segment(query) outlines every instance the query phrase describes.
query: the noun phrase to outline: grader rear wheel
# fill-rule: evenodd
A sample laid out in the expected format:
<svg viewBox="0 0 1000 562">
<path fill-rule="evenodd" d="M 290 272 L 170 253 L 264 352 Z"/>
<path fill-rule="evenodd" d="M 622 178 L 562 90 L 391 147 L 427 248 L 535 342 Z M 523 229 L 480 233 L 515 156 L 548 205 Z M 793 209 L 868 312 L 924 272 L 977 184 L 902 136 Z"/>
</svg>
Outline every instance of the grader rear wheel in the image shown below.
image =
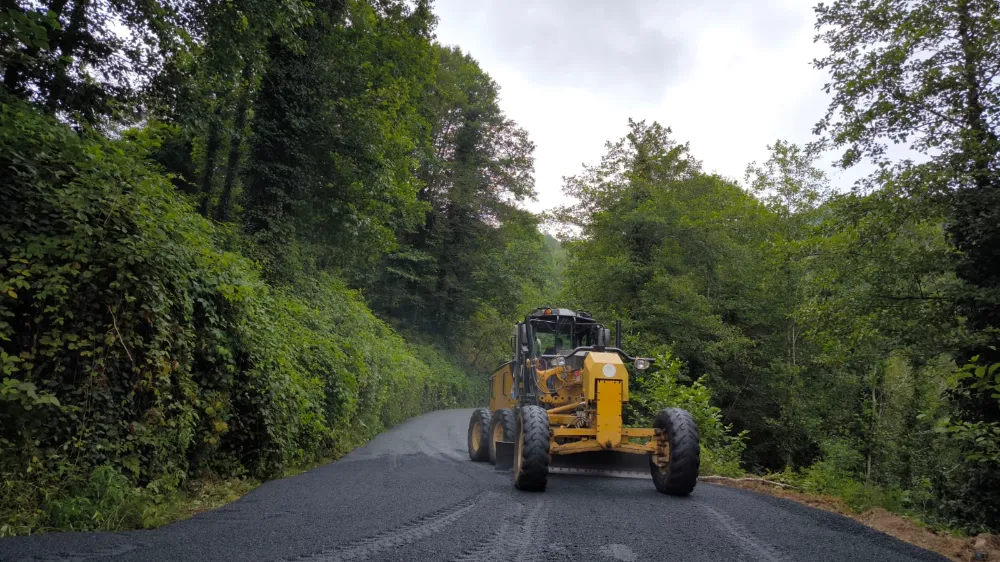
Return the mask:
<svg viewBox="0 0 1000 562">
<path fill-rule="evenodd" d="M 527 491 L 544 491 L 546 486 L 550 460 L 550 432 L 548 415 L 545 410 L 540 407 L 532 405 L 520 407 L 517 418 L 517 432 L 515 440 L 514 467 L 514 485 L 519 489 Z"/>
<path fill-rule="evenodd" d="M 491 427 L 489 445 L 489 460 L 491 464 L 496 464 L 496 456 L 497 458 L 496 445 L 496 441 L 513 442 L 516 436 L 516 415 L 513 409 L 507 408 L 503 408 L 493 413 L 491 423 Z"/>
<path fill-rule="evenodd" d="M 696 484 L 700 465 L 700 451 L 699 436 L 696 424 L 690 413 L 685 410 L 677 408 L 665 408 L 658 413 L 653 424 L 656 435 L 653 439 L 657 444 L 657 451 L 650 456 L 650 469 L 654 484 L 658 491 L 669 495 L 686 496 L 692 492 Z"/>
<path fill-rule="evenodd" d="M 491 414 L 488 408 L 479 408 L 473 412 L 470 422 L 468 432 L 468 449 L 469 455 L 472 461 L 482 462 L 489 460 L 489 430 L 491 422 Z"/>
</svg>

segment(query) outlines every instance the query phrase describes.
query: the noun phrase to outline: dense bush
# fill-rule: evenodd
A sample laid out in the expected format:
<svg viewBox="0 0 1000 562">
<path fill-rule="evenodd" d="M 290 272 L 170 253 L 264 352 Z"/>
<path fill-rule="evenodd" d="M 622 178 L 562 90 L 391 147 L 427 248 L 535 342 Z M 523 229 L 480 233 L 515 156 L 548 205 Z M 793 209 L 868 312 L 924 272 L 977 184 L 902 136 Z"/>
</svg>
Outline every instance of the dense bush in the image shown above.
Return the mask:
<svg viewBox="0 0 1000 562">
<path fill-rule="evenodd" d="M 205 475 L 272 477 L 290 466 L 346 451 L 386 427 L 422 411 L 470 402 L 471 384 L 439 351 L 407 343 L 368 311 L 363 301 L 335 278 L 319 275 L 278 290 L 264 283 L 249 260 L 217 248 L 212 225 L 179 200 L 167 178 L 145 164 L 147 151 L 156 144 L 150 128 L 117 141 L 73 130 L 20 104 L 4 104 L 0 116 L 0 310 L 0 475 L 0 527 L 5 535 L 55 527 L 66 529 L 113 528 L 143 524 L 141 507 L 162 500 L 191 477 Z"/>
<path fill-rule="evenodd" d="M 690 384 L 678 384 L 678 377 L 681 372 L 681 363 L 662 347 L 655 355 L 654 367 L 646 372 L 634 372 L 630 385 L 630 400 L 627 411 L 631 424 L 640 427 L 651 427 L 653 419 L 660 410 L 667 407 L 683 408 L 691 413 L 697 425 L 702 449 L 701 464 L 701 474 L 740 476 L 744 472 L 740 465 L 740 457 L 746 445 L 747 431 L 733 434 L 732 427 L 723 423 L 721 409 L 712 404 L 712 391 L 699 379 Z"/>
</svg>

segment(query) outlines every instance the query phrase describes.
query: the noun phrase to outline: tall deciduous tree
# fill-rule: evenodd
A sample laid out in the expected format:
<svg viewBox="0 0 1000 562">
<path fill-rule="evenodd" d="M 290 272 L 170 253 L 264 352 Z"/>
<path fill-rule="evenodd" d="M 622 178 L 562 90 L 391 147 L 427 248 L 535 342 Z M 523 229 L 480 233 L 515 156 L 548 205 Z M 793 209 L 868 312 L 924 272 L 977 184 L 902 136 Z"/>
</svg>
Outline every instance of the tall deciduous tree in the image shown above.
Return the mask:
<svg viewBox="0 0 1000 562">
<path fill-rule="evenodd" d="M 830 54 L 816 61 L 816 67 L 828 71 L 831 78 L 825 89 L 835 95 L 826 116 L 817 124 L 817 132 L 829 134 L 835 145 L 844 149 L 840 162 L 847 167 L 867 157 L 890 169 L 886 153 L 888 143 L 904 143 L 928 160 L 919 166 L 907 161 L 896 167 L 896 178 L 909 181 L 908 190 L 945 196 L 951 204 L 948 229 L 952 240 L 961 255 L 958 272 L 973 291 L 964 301 L 965 313 L 975 329 L 995 332 L 1000 326 L 1000 162 L 1000 4 L 992 0 L 901 1 L 875 1 L 842 0 L 817 6 L 819 40 L 829 45 Z M 991 359 L 1000 359 L 997 354 L 990 352 Z"/>
<path fill-rule="evenodd" d="M 1000 225 L 1000 6 L 995 0 L 840 0 L 816 7 L 818 39 L 829 47 L 830 53 L 814 63 L 831 74 L 827 89 L 834 96 L 826 116 L 817 124 L 816 132 L 828 134 L 836 147 L 844 149 L 839 163 L 847 167 L 866 157 L 876 162 L 881 171 L 872 178 L 875 184 L 887 183 L 913 199 L 937 198 L 947 203 L 946 230 L 957 253 L 956 272 L 965 285 L 957 293 L 958 312 L 971 332 L 958 346 L 960 363 L 974 356 L 989 364 L 1000 362 Z M 986 391 L 955 393 L 964 423 L 1000 423 L 1000 403 Z M 989 498 L 1000 486 L 995 470 L 987 463 L 967 473 L 969 484 L 976 492 L 961 494 Z M 921 155 L 923 162 L 890 163 L 886 151 L 890 143 L 903 144 Z"/>
<path fill-rule="evenodd" d="M 332 0 L 315 3 L 313 23 L 300 31 L 301 45 L 293 46 L 274 36 L 268 44 L 268 66 L 255 102 L 246 188 L 243 196 L 245 230 L 263 246 L 272 273 L 281 273 L 295 240 L 300 240 L 317 266 L 354 274 L 355 270 L 369 268 L 395 243 L 394 230 L 398 225 L 414 224 L 420 217 L 412 152 L 416 146 L 421 122 L 415 100 L 431 79 L 432 62 L 429 38 L 432 17 L 424 1 L 412 7 L 402 2 L 366 3 Z"/>
<path fill-rule="evenodd" d="M 450 336 L 462 335 L 474 317 L 509 318 L 520 305 L 526 279 L 542 285 L 546 282 L 544 246 L 533 216 L 517 207 L 518 202 L 534 196 L 532 144 L 526 132 L 504 114 L 498 103 L 499 88 L 471 57 L 457 48 L 436 47 L 436 81 L 421 100 L 421 113 L 428 127 L 426 144 L 421 148 L 418 175 L 423 184 L 418 198 L 429 207 L 425 220 L 416 230 L 401 232 L 402 248 L 388 257 L 373 292 L 377 305 L 388 313 L 427 330 Z"/>
<path fill-rule="evenodd" d="M 686 380 L 705 377 L 724 416 L 739 430 L 749 429 L 754 439 L 745 457 L 754 466 L 781 467 L 791 455 L 798 427 L 781 424 L 783 392 L 777 386 L 771 363 L 781 362 L 782 325 L 787 319 L 776 300 L 782 293 L 773 289 L 767 251 L 774 247 L 776 215 L 735 184 L 701 171 L 699 162 L 689 154 L 687 146 L 673 140 L 669 129 L 656 123 L 630 121 L 627 135 L 618 141 L 609 143 L 601 162 L 566 180 L 565 192 L 579 202 L 556 213 L 579 230 L 579 236 L 566 244 L 570 258 L 563 287 L 566 301 L 592 311 L 602 318 L 623 318 L 629 330 L 630 345 L 645 354 L 669 344 L 675 356 L 683 361 Z"/>
</svg>

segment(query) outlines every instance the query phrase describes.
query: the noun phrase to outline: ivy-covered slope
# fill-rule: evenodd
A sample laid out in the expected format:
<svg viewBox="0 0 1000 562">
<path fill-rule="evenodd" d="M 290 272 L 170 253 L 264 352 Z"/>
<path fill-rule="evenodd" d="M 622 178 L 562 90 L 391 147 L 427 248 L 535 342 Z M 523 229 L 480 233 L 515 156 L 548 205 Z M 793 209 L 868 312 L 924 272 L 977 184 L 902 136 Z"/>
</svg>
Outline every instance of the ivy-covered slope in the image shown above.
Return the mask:
<svg viewBox="0 0 1000 562">
<path fill-rule="evenodd" d="M 334 277 L 316 274 L 279 289 L 266 284 L 246 257 L 220 249 L 221 234 L 176 194 L 167 177 L 147 165 L 148 132 L 112 141 L 99 134 L 80 134 L 22 104 L 4 104 L 0 118 L 0 322 L 0 475 L 0 522 L 6 535 L 48 529 L 116 528 L 142 525 L 143 512 L 199 476 L 272 478 L 289 467 L 339 454 L 403 419 L 428 410 L 471 403 L 475 385 L 438 349 L 408 343 L 371 313 L 362 299 Z"/>
</svg>

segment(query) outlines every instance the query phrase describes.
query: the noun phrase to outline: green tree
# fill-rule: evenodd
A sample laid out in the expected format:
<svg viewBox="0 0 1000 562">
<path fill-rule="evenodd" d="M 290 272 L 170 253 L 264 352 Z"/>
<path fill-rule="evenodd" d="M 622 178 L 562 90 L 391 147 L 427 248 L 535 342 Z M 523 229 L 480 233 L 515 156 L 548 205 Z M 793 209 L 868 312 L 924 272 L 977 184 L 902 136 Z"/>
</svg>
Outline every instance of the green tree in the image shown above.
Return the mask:
<svg viewBox="0 0 1000 562">
<path fill-rule="evenodd" d="M 1000 183 L 1000 142 L 996 134 L 1000 92 L 1000 5 L 990 0 L 965 0 L 897 2 L 861 2 L 844 0 L 817 6 L 818 39 L 829 45 L 830 54 L 816 61 L 816 67 L 830 72 L 831 79 L 825 88 L 834 94 L 827 116 L 818 123 L 816 132 L 829 134 L 835 146 L 844 149 L 839 163 L 847 167 L 866 157 L 874 160 L 886 172 L 873 178 L 876 182 L 894 176 L 898 185 L 910 193 L 946 197 L 949 205 L 948 232 L 960 256 L 957 272 L 972 290 L 963 300 L 963 311 L 974 329 L 987 332 L 992 340 L 1000 321 L 997 292 L 1000 288 Z M 926 159 L 919 165 L 908 160 L 891 167 L 886 152 L 889 143 L 904 143 Z"/>
<path fill-rule="evenodd" d="M 977 356 L 988 365 L 1000 360 L 996 345 L 1000 328 L 1000 164 L 1000 140 L 997 135 L 1000 104 L 1000 5 L 990 0 L 871 2 L 843 0 L 817 6 L 818 39 L 826 43 L 831 52 L 814 64 L 831 75 L 826 89 L 834 94 L 827 115 L 818 124 L 815 131 L 829 135 L 834 145 L 844 150 L 839 163 L 847 167 L 866 157 L 876 162 L 880 171 L 869 179 L 869 186 L 889 185 L 915 200 L 937 199 L 947 206 L 945 229 L 957 253 L 955 271 L 963 286 L 955 292 L 956 312 L 968 328 L 956 345 L 959 363 Z M 1000 407 L 986 394 L 957 392 L 951 395 L 963 421 L 971 423 L 995 423 L 1000 421 Z M 995 470 L 986 467 L 965 475 L 975 482 L 963 502 L 996 501 L 989 491 L 1000 489 Z M 886 152 L 890 143 L 901 144 L 920 154 L 921 161 L 890 162 Z"/>
<path fill-rule="evenodd" d="M 215 197 L 216 178 L 227 140 L 230 146 L 225 164 L 225 183 L 215 210 L 215 215 L 225 219 L 229 216 L 233 185 L 236 181 L 243 152 L 242 142 L 252 100 L 267 62 L 266 44 L 272 37 L 293 46 L 299 43 L 295 32 L 310 21 L 311 12 L 301 0 L 250 0 L 214 1 L 191 4 L 188 15 L 190 39 L 185 50 L 176 52 L 165 61 L 150 90 L 151 113 L 163 121 L 176 125 L 184 153 L 182 159 L 197 159 L 181 169 L 200 168 L 198 180 L 189 180 L 201 213 L 207 216 Z M 168 171 L 175 172 L 169 159 L 164 159 Z"/>
<path fill-rule="evenodd" d="M 412 152 L 416 146 L 421 122 L 414 100 L 431 78 L 432 61 L 429 37 L 432 18 L 423 1 L 412 9 L 400 1 L 371 5 L 365 2 L 330 1 L 315 4 L 313 23 L 300 31 L 301 49 L 272 36 L 268 46 L 268 67 L 254 105 L 254 122 L 243 202 L 245 231 L 256 239 L 272 274 L 280 278 L 296 268 L 296 240 L 314 265 L 346 273 L 372 268 L 382 254 L 393 247 L 395 226 L 414 224 L 420 217 Z"/>
<path fill-rule="evenodd" d="M 704 376 L 726 421 L 739 430 L 749 430 L 753 439 L 745 454 L 752 465 L 772 466 L 781 465 L 790 427 L 780 423 L 782 394 L 774 387 L 768 337 L 781 330 L 769 278 L 767 252 L 772 248 L 776 215 L 735 184 L 703 172 L 686 147 L 670 138 L 670 130 L 656 123 L 630 121 L 627 136 L 609 144 L 601 162 L 566 180 L 565 192 L 578 202 L 555 213 L 579 231 L 579 236 L 566 242 L 569 258 L 564 281 L 564 300 L 604 318 L 623 318 L 629 331 L 626 340 L 642 354 L 668 345 L 684 366 L 680 379 L 689 383 Z"/>
<path fill-rule="evenodd" d="M 766 148 L 770 151 L 769 159 L 762 164 L 752 163 L 746 168 L 745 179 L 750 190 L 788 223 L 801 222 L 826 198 L 830 195 L 829 181 L 824 172 L 815 165 L 819 155 L 820 145 L 811 145 L 804 148 L 780 139 Z M 794 215 L 799 217 L 797 221 L 790 220 Z"/>
<path fill-rule="evenodd" d="M 501 323 L 486 330 L 493 334 L 518 311 L 525 297 L 525 285 L 543 286 L 551 277 L 536 217 L 518 207 L 518 203 L 534 196 L 532 144 L 525 131 L 503 113 L 498 104 L 499 88 L 471 57 L 456 48 L 435 47 L 436 80 L 421 100 L 420 110 L 428 127 L 426 142 L 421 148 L 418 176 L 423 184 L 418 198 L 428 206 L 425 220 L 417 228 L 400 232 L 401 248 L 386 258 L 382 276 L 373 282 L 372 294 L 377 306 L 390 315 L 426 331 L 452 337 L 467 333 L 475 318 L 492 318 Z"/>
</svg>

